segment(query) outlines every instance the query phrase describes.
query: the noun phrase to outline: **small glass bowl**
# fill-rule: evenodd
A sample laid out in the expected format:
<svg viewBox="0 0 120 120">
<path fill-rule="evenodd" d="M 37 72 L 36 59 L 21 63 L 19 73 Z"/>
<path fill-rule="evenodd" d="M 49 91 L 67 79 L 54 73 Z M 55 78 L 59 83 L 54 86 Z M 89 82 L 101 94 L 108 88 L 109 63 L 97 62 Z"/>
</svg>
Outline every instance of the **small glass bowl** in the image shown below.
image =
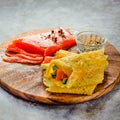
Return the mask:
<svg viewBox="0 0 120 120">
<path fill-rule="evenodd" d="M 97 50 L 104 49 L 106 42 L 106 40 L 104 36 L 99 33 L 92 31 L 85 31 L 83 32 L 78 32 L 75 37 L 76 38 L 76 42 L 78 49 L 79 52 L 82 53 L 80 52 L 85 52 Z"/>
</svg>

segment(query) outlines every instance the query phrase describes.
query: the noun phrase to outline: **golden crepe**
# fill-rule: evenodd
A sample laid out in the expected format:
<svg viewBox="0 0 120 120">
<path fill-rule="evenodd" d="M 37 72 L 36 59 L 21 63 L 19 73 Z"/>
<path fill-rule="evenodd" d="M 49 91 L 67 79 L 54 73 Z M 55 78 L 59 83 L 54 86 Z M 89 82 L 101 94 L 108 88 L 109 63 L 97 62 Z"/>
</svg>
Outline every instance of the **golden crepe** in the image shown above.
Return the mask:
<svg viewBox="0 0 120 120">
<path fill-rule="evenodd" d="M 102 83 L 104 76 L 104 71 L 108 64 L 106 55 L 104 55 L 104 50 L 100 50 L 88 52 L 82 53 L 81 54 L 73 53 L 63 50 L 61 50 L 56 53 L 56 55 L 62 56 L 62 58 L 56 59 L 47 64 L 43 64 L 41 65 L 43 69 L 45 69 L 43 78 L 43 82 L 47 88 L 46 90 L 50 92 L 57 93 L 65 93 L 78 94 L 82 94 L 91 95 L 98 84 Z M 63 80 L 57 80 L 56 77 L 56 71 L 59 69 L 61 69 L 67 77 Z M 65 79 L 65 83 L 64 81 Z"/>
</svg>

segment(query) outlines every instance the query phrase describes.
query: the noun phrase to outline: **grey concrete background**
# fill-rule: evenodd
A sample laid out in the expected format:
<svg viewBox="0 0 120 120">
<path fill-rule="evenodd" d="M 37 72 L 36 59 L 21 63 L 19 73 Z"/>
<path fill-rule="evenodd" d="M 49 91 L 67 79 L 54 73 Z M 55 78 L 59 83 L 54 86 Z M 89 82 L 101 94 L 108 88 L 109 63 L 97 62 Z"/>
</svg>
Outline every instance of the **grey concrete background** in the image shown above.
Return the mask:
<svg viewBox="0 0 120 120">
<path fill-rule="evenodd" d="M 0 0 L 0 42 L 2 42 L 8 38 L 17 34 L 27 31 L 35 29 L 39 29 L 51 27 L 56 27 L 60 26 L 67 27 L 77 30 L 81 31 L 86 30 L 94 30 L 99 32 L 103 34 L 108 40 L 111 43 L 120 51 L 120 0 Z M 110 93 L 104 96 L 99 99 L 80 104 L 74 105 L 65 105 L 57 106 L 31 103 L 20 99 L 13 96 L 1 88 L 0 89 L 0 120 L 54 120 L 102 120 L 120 120 L 120 83 Z"/>
</svg>

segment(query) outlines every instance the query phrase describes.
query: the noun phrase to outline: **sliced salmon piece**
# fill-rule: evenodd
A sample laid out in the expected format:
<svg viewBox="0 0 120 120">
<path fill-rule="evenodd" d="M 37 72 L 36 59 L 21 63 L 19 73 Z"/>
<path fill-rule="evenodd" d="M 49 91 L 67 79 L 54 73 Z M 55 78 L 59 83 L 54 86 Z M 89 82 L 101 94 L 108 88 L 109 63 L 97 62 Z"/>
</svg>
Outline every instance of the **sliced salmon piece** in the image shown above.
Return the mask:
<svg viewBox="0 0 120 120">
<path fill-rule="evenodd" d="M 57 28 L 48 32 L 42 33 L 38 35 L 37 33 L 36 38 L 34 34 L 34 36 L 30 36 L 26 37 L 16 40 L 13 41 L 13 44 L 17 47 L 29 53 L 37 54 L 41 54 L 43 56 L 50 56 L 55 54 L 53 53 L 57 53 L 55 52 L 61 49 L 67 49 L 76 44 L 75 39 L 71 33 L 70 34 L 69 30 L 65 29 L 61 27 L 59 28 Z"/>
<path fill-rule="evenodd" d="M 42 56 L 39 54 L 34 54 L 24 51 L 24 50 L 17 47 L 13 44 L 9 44 L 11 45 L 8 45 L 7 50 L 7 52 L 11 52 L 23 54 L 28 56 L 35 57 Z"/>
<path fill-rule="evenodd" d="M 3 59 L 5 62 L 16 63 L 31 64 L 41 64 L 43 60 L 42 56 L 40 60 L 38 60 L 34 61 L 36 60 L 30 60 L 26 59 L 16 56 L 10 57 L 6 56 L 4 57 L 3 58 Z"/>
<path fill-rule="evenodd" d="M 34 54 L 39 54 L 43 56 L 49 55 L 53 55 L 54 53 L 60 49 L 60 46 L 56 44 L 52 41 L 48 39 L 44 40 L 39 39 L 41 40 L 32 40 L 28 38 L 25 39 L 15 40 L 13 43 L 15 46 L 21 49 L 22 49 L 27 52 Z"/>
<path fill-rule="evenodd" d="M 38 56 L 34 57 L 28 56 L 24 54 L 17 54 L 10 52 L 6 52 L 5 54 L 10 57 L 18 56 L 19 57 L 25 59 L 37 61 L 41 60 L 41 57 L 44 58 L 41 56 Z"/>
</svg>

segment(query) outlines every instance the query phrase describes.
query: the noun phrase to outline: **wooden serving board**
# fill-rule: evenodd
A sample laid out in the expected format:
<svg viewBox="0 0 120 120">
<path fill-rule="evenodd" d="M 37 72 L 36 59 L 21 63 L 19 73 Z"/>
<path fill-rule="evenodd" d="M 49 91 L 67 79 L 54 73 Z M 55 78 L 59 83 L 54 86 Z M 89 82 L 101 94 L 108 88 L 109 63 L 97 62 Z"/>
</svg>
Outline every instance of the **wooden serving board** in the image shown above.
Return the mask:
<svg viewBox="0 0 120 120">
<path fill-rule="evenodd" d="M 40 102 L 50 104 L 72 104 L 79 103 L 94 99 L 98 98 L 103 95 L 111 91 L 118 82 L 119 82 L 120 78 L 120 56 L 119 52 L 115 49 L 115 47 L 108 43 L 106 45 L 105 50 L 105 54 L 107 54 L 109 63 L 108 67 L 105 71 L 105 73 L 104 82 L 101 84 L 97 86 L 93 95 L 89 96 L 82 95 L 64 94 L 56 94 L 50 93 L 46 91 L 42 81 L 42 73 L 43 75 L 42 68 L 41 69 L 40 65 L 28 65 L 16 63 L 10 63 L 2 61 L 2 56 L 4 56 L 4 54 L 6 47 L 11 41 L 20 37 L 36 34 L 46 31 L 51 30 L 49 29 L 45 30 L 36 30 L 21 34 L 11 38 L 7 40 L 3 43 L 0 46 L 0 85 L 9 92 L 19 97 L 29 101 Z M 76 50 L 76 47 L 69 49 L 73 51 Z"/>
</svg>

